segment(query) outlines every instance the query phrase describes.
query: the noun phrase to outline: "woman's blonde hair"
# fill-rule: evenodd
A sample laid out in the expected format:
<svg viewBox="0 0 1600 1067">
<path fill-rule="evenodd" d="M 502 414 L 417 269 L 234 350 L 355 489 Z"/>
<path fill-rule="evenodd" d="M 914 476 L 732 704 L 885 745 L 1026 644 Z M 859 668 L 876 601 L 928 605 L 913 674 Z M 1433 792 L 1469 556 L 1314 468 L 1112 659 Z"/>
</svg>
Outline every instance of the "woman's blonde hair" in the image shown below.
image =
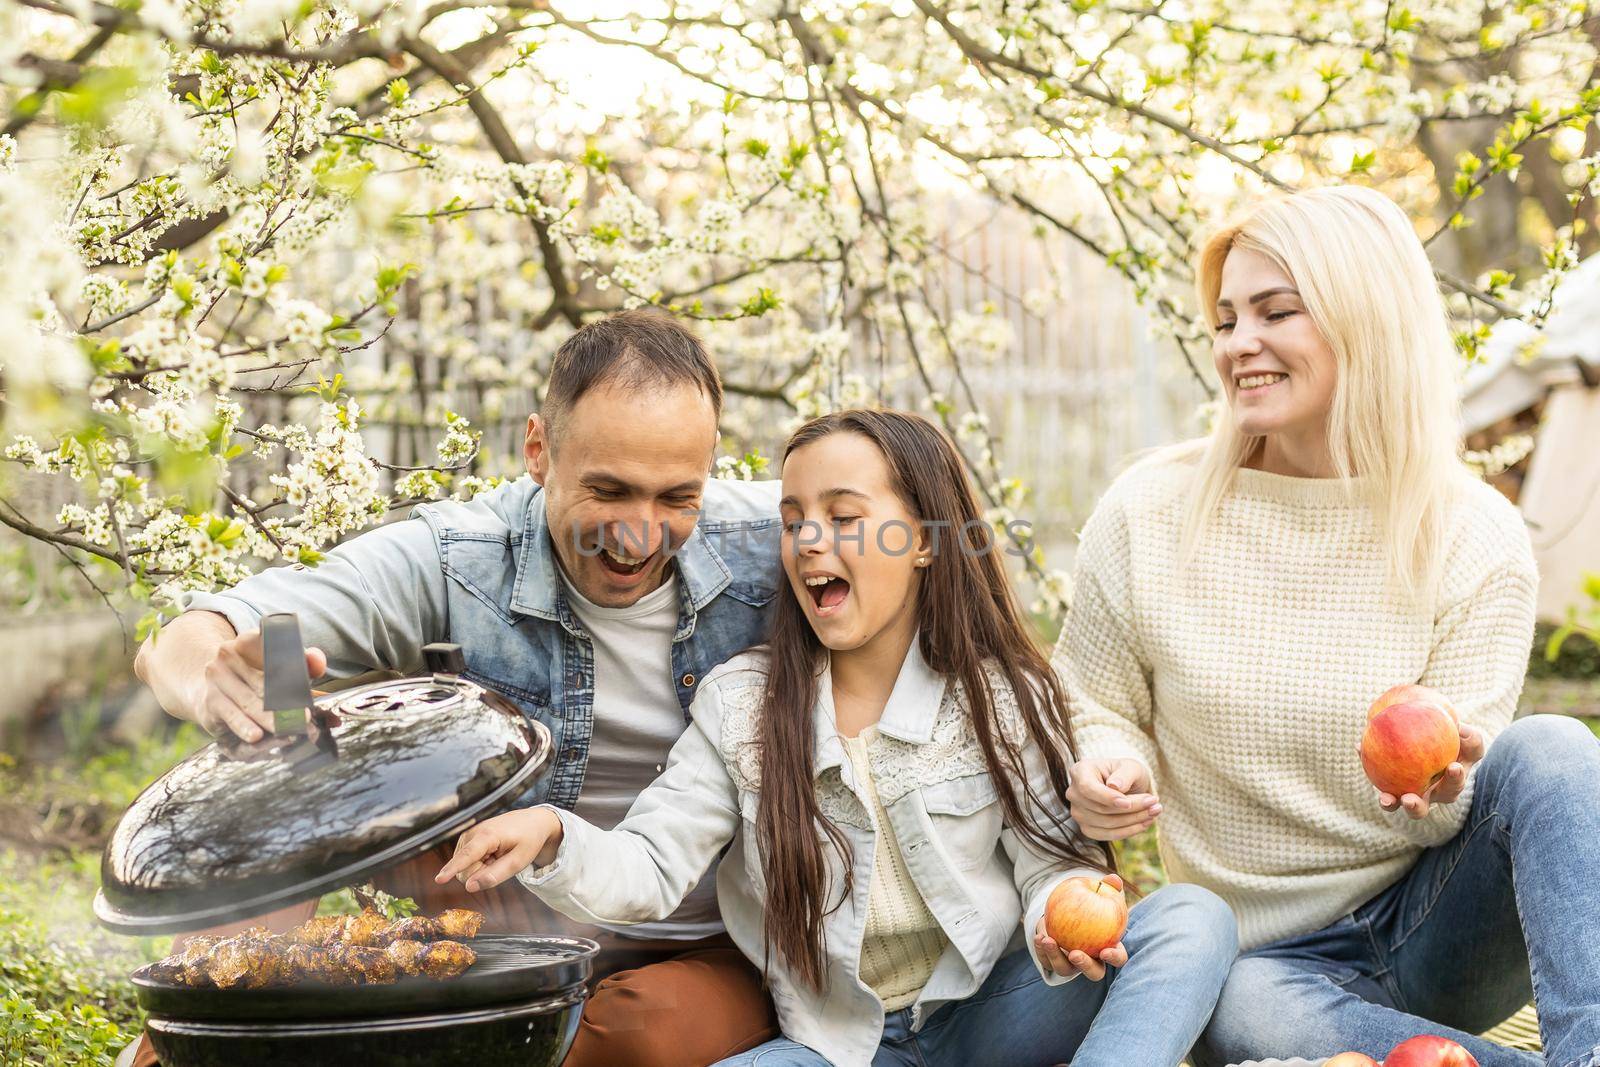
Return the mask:
<svg viewBox="0 0 1600 1067">
<path fill-rule="evenodd" d="M 1394 202 L 1373 189 L 1335 185 L 1262 201 L 1211 235 L 1202 247 L 1196 275 L 1201 310 L 1214 331 L 1220 322 L 1217 308 L 1224 262 L 1233 249 L 1251 250 L 1268 258 L 1293 281 L 1313 322 L 1334 353 L 1337 374 L 1327 425 L 1327 444 L 1335 471 L 1351 493 L 1368 503 L 1388 551 L 1391 577 L 1399 590 L 1416 597 L 1434 588 L 1449 497 L 1464 469 L 1458 459 L 1459 417 L 1455 350 L 1431 264 L 1407 216 Z M 1224 414 L 1207 441 L 1190 446 L 1201 454 L 1182 537 L 1181 559 L 1191 560 L 1237 471 L 1261 443 L 1262 437 L 1245 435 Z"/>
</svg>

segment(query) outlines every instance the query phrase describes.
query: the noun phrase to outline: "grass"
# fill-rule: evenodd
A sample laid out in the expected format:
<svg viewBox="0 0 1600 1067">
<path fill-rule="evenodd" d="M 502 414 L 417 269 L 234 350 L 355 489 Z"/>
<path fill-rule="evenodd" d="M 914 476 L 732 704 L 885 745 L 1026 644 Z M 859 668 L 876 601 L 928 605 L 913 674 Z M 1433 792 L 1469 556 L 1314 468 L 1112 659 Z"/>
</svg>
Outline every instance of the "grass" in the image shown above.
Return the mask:
<svg viewBox="0 0 1600 1067">
<path fill-rule="evenodd" d="M 134 968 L 163 954 L 170 939 L 122 939 L 95 926 L 90 907 L 97 880 L 98 854 L 80 851 L 54 856 L 29 855 L 9 847 L 0 852 L 0 1063 L 61 1067 L 110 1064 L 118 1051 L 137 1036 L 142 1021 L 127 974 Z"/>
<path fill-rule="evenodd" d="M 100 849 L 115 820 L 145 785 L 204 741 L 202 736 L 190 727 L 96 753 L 78 764 L 20 767 L 0 753 L 0 1063 L 33 1067 L 109 1067 L 117 1053 L 137 1036 L 143 1022 L 127 974 L 166 952 L 171 938 L 123 938 L 101 929 L 92 917 L 92 900 L 98 884 Z"/>
</svg>

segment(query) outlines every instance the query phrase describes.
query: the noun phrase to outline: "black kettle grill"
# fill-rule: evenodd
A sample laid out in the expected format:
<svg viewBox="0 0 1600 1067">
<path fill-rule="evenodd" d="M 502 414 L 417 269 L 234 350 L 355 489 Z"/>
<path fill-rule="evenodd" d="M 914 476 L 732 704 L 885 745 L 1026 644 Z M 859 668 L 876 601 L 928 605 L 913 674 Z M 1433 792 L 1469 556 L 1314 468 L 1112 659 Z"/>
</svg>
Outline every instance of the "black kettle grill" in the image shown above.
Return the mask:
<svg viewBox="0 0 1600 1067">
<path fill-rule="evenodd" d="M 105 849 L 95 915 L 111 930 L 136 935 L 184 932 L 242 920 L 349 885 L 424 852 L 519 799 L 550 758 L 550 733 L 508 700 L 462 677 L 464 662 L 459 645 L 426 646 L 427 676 L 371 684 L 312 700 L 297 619 L 281 614 L 263 618 L 266 703 L 277 727 L 259 742 L 220 739 L 179 763 L 139 795 L 120 820 Z M 165 1067 L 436 1065 L 497 1063 L 554 1067 L 562 1061 L 576 1031 L 596 943 L 568 937 L 484 936 L 471 940 L 478 961 L 458 978 L 442 981 L 410 976 L 390 985 L 333 987 L 310 981 L 278 988 L 191 988 L 136 972 L 133 979 L 153 1044 Z"/>
</svg>

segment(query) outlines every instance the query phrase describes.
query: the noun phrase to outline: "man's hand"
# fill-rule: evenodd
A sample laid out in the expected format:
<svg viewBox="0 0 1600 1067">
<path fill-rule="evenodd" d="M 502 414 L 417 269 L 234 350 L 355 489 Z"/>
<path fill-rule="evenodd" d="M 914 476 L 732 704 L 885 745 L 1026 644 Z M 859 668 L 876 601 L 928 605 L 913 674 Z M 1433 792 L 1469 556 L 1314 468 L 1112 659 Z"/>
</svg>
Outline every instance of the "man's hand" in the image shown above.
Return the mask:
<svg viewBox="0 0 1600 1067">
<path fill-rule="evenodd" d="M 263 672 L 262 643 L 258 630 L 236 635 L 227 619 L 218 613 L 195 611 L 184 613 L 141 647 L 135 663 L 137 675 L 149 685 L 168 714 L 196 723 L 214 736 L 229 732 L 248 742 L 259 740 L 272 727 L 272 717 L 263 708 Z M 327 672 L 326 656 L 317 648 L 306 649 L 307 671 L 313 682 Z"/>
<path fill-rule="evenodd" d="M 215 736 L 228 730 L 248 742 L 256 741 L 272 728 L 273 717 L 263 706 L 263 645 L 259 630 L 251 630 L 222 643 L 203 670 L 203 688 L 197 697 L 195 722 Z M 318 648 L 306 648 L 306 663 L 309 677 L 314 681 L 326 672 L 326 657 Z"/>
<path fill-rule="evenodd" d="M 1458 799 L 1465 785 L 1469 769 L 1482 759 L 1487 747 L 1484 736 L 1477 728 L 1464 724 L 1459 726 L 1460 740 L 1460 751 L 1458 759 L 1449 765 L 1442 776 L 1422 794 L 1407 793 L 1398 797 L 1380 790 L 1378 795 L 1380 805 L 1386 812 L 1402 809 L 1413 819 L 1423 819 L 1429 814 L 1432 804 L 1451 803 Z"/>
<path fill-rule="evenodd" d="M 501 884 L 532 864 L 544 866 L 554 861 L 563 835 L 561 820 L 551 809 L 543 806 L 505 813 L 470 829 L 457 840 L 455 853 L 435 877 L 436 884 L 445 884 L 453 878 L 461 880 L 469 892 L 478 892 Z"/>
<path fill-rule="evenodd" d="M 1097 959 L 1080 950 L 1064 951 L 1048 934 L 1042 916 L 1035 930 L 1034 943 L 1038 957 L 1057 975 L 1065 977 L 1081 974 L 1096 983 L 1105 977 L 1108 967 L 1121 967 L 1127 963 L 1128 955 L 1122 941 L 1102 951 Z M 1120 889 L 1124 888 L 1121 880 L 1116 874 L 1106 875 L 1104 881 Z"/>
<path fill-rule="evenodd" d="M 1071 816 L 1085 835 L 1093 840 L 1110 841 L 1131 837 L 1148 828 L 1162 811 L 1158 798 L 1151 792 L 1152 783 L 1148 770 L 1140 761 L 1132 759 L 1080 760 L 1069 771 L 1070 784 L 1067 793 Z"/>
</svg>

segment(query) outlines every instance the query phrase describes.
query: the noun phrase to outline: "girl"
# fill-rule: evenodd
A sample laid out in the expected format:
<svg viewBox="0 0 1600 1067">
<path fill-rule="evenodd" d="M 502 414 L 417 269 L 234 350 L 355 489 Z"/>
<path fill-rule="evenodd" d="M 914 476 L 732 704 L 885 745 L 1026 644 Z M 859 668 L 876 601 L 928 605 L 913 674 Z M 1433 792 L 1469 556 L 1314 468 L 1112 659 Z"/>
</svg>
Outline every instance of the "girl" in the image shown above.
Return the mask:
<svg viewBox="0 0 1600 1067">
<path fill-rule="evenodd" d="M 1600 1064 L 1600 743 L 1576 720 L 1539 715 L 1511 723 L 1528 659 L 1537 581 L 1527 533 L 1516 509 L 1459 463 L 1455 354 L 1429 262 L 1407 216 L 1375 190 L 1347 187 L 1315 190 L 1261 204 L 1205 244 L 1197 275 L 1227 406 L 1209 440 L 1159 453 L 1125 473 L 1101 501 L 1081 537 L 1077 594 L 1056 654 L 1073 698 L 1075 734 L 1087 758 L 1072 771 L 1071 814 L 1098 841 L 1127 837 L 1158 818 L 1168 875 L 1214 889 L 1236 909 L 1243 948 L 1197 1056 L 1206 1065 L 1361 1051 L 1380 1060 L 1405 1037 L 1441 1033 L 1466 1046 L 1483 1067 L 1524 1067 L 1546 1061 L 1474 1038 L 1538 994 L 1548 1064 Z M 1356 753 L 1373 699 L 1402 682 L 1438 689 L 1459 711 L 1461 757 L 1426 795 L 1382 795 L 1367 781 Z"/>
<path fill-rule="evenodd" d="M 1191 886 L 1161 890 L 1133 907 L 1124 940 L 1095 958 L 1057 946 L 1044 932 L 1044 906 L 1053 887 L 1076 875 L 1121 889 L 1103 848 L 1086 845 L 1065 817 L 1068 737 L 1061 686 L 1030 638 L 955 449 L 941 432 L 918 415 L 853 410 L 809 421 L 788 442 L 783 467 L 783 564 L 791 595 L 779 597 L 769 644 L 736 657 L 706 678 L 666 769 L 612 832 L 601 832 L 566 811 L 545 806 L 503 815 L 467 832 L 438 879 L 461 878 L 472 891 L 516 877 L 555 908 L 590 923 L 646 922 L 671 912 L 725 846 L 716 888 L 729 934 L 769 980 L 784 1036 L 725 1062 L 735 1064 L 1051 1064 L 1070 1059 L 1081 1067 L 1175 1067 L 1205 1024 L 1236 946 L 1232 916 L 1213 895 Z"/>
</svg>

